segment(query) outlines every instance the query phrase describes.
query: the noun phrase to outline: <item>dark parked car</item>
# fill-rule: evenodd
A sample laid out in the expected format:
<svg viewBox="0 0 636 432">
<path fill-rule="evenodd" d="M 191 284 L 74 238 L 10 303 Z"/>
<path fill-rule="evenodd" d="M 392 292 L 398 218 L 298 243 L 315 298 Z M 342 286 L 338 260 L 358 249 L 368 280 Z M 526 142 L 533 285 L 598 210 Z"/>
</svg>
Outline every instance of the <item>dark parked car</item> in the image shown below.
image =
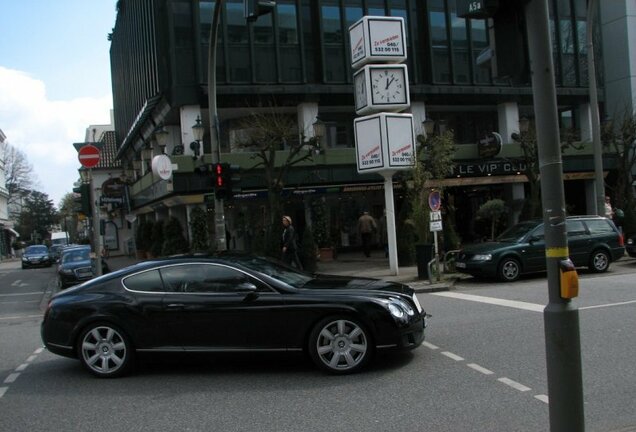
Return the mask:
<svg viewBox="0 0 636 432">
<path fill-rule="evenodd" d="M 626 243 L 626 250 L 630 257 L 636 257 L 636 234 L 632 234 L 627 240 Z"/>
<path fill-rule="evenodd" d="M 302 273 L 279 262 L 256 256 L 225 253 L 216 257 L 183 257 L 143 262 L 97 278 L 53 296 L 45 313 L 41 331 L 45 346 L 53 353 L 76 358 L 93 374 L 102 377 L 120 376 L 129 368 L 136 353 L 147 351 L 223 352 L 306 351 L 320 368 L 336 374 L 356 372 L 369 361 L 377 349 L 414 349 L 423 342 L 426 317 L 411 287 L 403 284 L 372 279 Z"/>
<path fill-rule="evenodd" d="M 95 276 L 94 267 L 95 262 L 91 258 L 91 249 L 90 245 L 75 245 L 73 246 L 67 246 L 62 249 L 58 267 L 58 288 L 63 289 L 69 286 L 78 284 L 91 279 Z M 106 274 L 109 270 L 106 261 L 102 259 L 102 274 Z"/>
<path fill-rule="evenodd" d="M 459 252 L 455 264 L 457 271 L 480 277 L 495 277 L 503 281 L 515 281 L 524 273 L 541 272 L 546 271 L 545 245 L 543 220 L 532 220 L 519 223 L 504 232 L 493 242 L 488 242 L 467 246 Z M 610 219 L 597 216 L 573 216 L 566 219 L 566 226 L 570 258 L 576 267 L 587 267 L 594 272 L 606 272 L 611 262 L 617 260 L 624 255 L 625 248 L 622 235 Z"/>
<path fill-rule="evenodd" d="M 33 245 L 27 247 L 24 252 L 22 256 L 21 264 L 23 269 L 31 267 L 50 267 L 52 264 L 52 260 L 50 256 L 48 247 L 45 245 Z"/>
</svg>

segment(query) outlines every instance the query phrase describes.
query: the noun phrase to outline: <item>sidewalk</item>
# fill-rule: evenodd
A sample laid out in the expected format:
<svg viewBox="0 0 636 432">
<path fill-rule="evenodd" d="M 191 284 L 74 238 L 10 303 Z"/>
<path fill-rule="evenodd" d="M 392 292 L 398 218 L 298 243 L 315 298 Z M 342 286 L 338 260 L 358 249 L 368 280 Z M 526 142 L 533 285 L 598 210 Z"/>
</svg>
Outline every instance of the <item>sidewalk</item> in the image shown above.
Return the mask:
<svg viewBox="0 0 636 432">
<path fill-rule="evenodd" d="M 397 275 L 392 275 L 388 258 L 384 258 L 384 252 L 375 250 L 368 259 L 360 252 L 339 253 L 336 260 L 324 262 L 318 261 L 316 273 L 367 277 L 400 282 L 408 284 L 418 292 L 427 292 L 446 291 L 452 288 L 458 277 L 458 274 L 444 274 L 441 281 L 432 284 L 426 279 L 422 280 L 418 279 L 417 266 L 398 267 Z M 106 259 L 111 270 L 116 270 L 133 264 L 140 261 L 134 257 L 119 256 Z"/>
</svg>

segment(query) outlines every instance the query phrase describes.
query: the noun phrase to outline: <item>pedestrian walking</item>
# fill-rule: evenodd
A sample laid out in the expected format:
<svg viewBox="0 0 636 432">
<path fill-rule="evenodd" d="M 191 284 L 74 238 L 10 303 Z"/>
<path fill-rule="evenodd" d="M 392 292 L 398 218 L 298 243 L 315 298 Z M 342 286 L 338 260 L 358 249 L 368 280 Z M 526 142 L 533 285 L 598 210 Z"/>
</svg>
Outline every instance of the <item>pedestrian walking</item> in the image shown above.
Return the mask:
<svg viewBox="0 0 636 432">
<path fill-rule="evenodd" d="M 289 265 L 295 265 L 298 269 L 302 270 L 303 268 L 298 255 L 298 245 L 296 232 L 292 224 L 292 218 L 286 215 L 282 217 L 283 232 L 282 235 L 282 260 Z"/>
<path fill-rule="evenodd" d="M 370 253 L 372 238 L 373 234 L 377 231 L 377 224 L 374 218 L 365 210 L 358 220 L 358 231 L 360 234 L 363 248 L 363 252 L 366 257 L 370 257 Z"/>
</svg>

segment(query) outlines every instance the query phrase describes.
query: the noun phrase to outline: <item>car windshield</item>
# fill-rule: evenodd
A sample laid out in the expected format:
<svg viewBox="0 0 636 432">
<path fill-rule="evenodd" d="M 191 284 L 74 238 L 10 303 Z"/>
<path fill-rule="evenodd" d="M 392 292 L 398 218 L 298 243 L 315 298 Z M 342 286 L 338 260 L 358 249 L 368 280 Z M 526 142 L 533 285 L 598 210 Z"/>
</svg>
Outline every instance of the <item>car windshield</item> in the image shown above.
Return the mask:
<svg viewBox="0 0 636 432">
<path fill-rule="evenodd" d="M 29 254 L 43 254 L 48 253 L 48 248 L 45 246 L 31 246 L 26 249 L 26 253 Z"/>
<path fill-rule="evenodd" d="M 517 242 L 521 240 L 524 236 L 537 227 L 538 223 L 532 221 L 528 221 L 517 224 L 505 231 L 497 237 L 497 241 L 502 242 Z"/>
<path fill-rule="evenodd" d="M 79 250 L 69 251 L 65 252 L 62 258 L 62 263 L 66 263 L 82 261 L 86 261 L 90 260 L 89 250 L 87 248 L 83 250 Z"/>
<path fill-rule="evenodd" d="M 264 274 L 295 288 L 301 288 L 308 282 L 314 278 L 311 275 L 301 272 L 277 262 L 263 257 L 249 256 L 245 256 L 238 259 L 237 260 L 240 264 L 254 271 Z"/>
</svg>

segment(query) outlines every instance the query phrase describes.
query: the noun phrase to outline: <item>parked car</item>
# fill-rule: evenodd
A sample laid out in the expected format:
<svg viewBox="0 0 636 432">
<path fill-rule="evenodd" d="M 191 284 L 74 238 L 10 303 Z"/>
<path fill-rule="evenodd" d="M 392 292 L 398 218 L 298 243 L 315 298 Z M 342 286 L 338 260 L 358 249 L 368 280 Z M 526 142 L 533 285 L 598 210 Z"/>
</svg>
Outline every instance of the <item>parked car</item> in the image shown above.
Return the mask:
<svg viewBox="0 0 636 432">
<path fill-rule="evenodd" d="M 22 270 L 30 267 L 50 267 L 52 264 L 52 260 L 50 256 L 48 247 L 45 245 L 33 245 L 27 247 L 23 253 L 21 262 Z"/>
<path fill-rule="evenodd" d="M 92 279 L 95 275 L 94 268 L 94 260 L 91 259 L 91 249 L 90 245 L 74 245 L 72 246 L 67 246 L 62 249 L 58 267 L 58 287 L 61 289 Z M 108 273 L 109 269 L 105 260 L 102 260 L 102 274 Z"/>
<path fill-rule="evenodd" d="M 626 242 L 626 250 L 629 256 L 634 257 L 636 257 L 636 234 L 631 234 L 633 235 L 629 236 Z"/>
<path fill-rule="evenodd" d="M 43 343 L 53 353 L 78 359 L 88 371 L 99 377 L 114 377 L 125 373 L 131 366 L 136 353 L 142 351 L 226 352 L 275 351 L 306 351 L 318 367 L 335 374 L 353 373 L 365 366 L 378 349 L 413 349 L 423 343 L 427 317 L 412 289 L 404 284 L 365 278 L 307 274 L 267 258 L 226 252 L 214 257 L 176 257 L 142 262 L 97 278 L 53 296 L 45 313 L 41 329 Z"/>
<path fill-rule="evenodd" d="M 488 242 L 467 246 L 458 253 L 455 265 L 457 271 L 480 277 L 494 277 L 508 282 L 517 280 L 521 274 L 546 271 L 544 229 L 543 220 L 530 220 L 518 224 L 505 231 L 493 242 Z M 622 235 L 610 219 L 598 216 L 573 216 L 566 219 L 566 226 L 570 258 L 576 267 L 587 267 L 594 272 L 604 272 L 608 270 L 610 263 L 617 260 L 624 255 L 625 249 Z"/>
</svg>

